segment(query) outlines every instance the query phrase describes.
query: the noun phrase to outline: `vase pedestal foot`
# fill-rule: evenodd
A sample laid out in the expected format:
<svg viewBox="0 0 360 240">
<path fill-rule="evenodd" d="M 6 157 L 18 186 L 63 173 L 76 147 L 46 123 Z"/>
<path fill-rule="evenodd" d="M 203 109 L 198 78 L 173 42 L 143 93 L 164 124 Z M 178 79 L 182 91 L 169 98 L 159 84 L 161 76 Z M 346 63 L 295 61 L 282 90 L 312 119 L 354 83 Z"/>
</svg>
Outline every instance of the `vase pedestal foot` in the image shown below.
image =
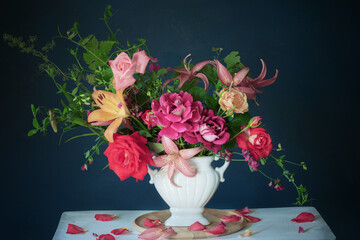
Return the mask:
<svg viewBox="0 0 360 240">
<path fill-rule="evenodd" d="M 209 220 L 203 216 L 204 208 L 176 208 L 172 207 L 171 209 L 170 207 L 171 216 L 166 220 L 165 225 L 168 226 L 189 226 L 196 222 L 197 221 L 204 225 L 206 225 L 210 224 Z"/>
</svg>

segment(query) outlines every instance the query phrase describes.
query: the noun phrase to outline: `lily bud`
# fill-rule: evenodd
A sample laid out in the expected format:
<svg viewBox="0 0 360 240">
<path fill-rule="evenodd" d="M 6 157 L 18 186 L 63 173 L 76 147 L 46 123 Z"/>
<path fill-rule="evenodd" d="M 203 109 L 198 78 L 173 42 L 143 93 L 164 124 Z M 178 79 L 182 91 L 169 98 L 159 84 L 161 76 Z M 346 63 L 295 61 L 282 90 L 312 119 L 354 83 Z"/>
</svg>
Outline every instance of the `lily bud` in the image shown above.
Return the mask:
<svg viewBox="0 0 360 240">
<path fill-rule="evenodd" d="M 57 120 L 55 115 L 53 109 L 49 109 L 48 114 L 49 112 L 50 122 L 51 126 L 54 132 L 57 133 L 58 129 L 57 131 Z"/>
</svg>

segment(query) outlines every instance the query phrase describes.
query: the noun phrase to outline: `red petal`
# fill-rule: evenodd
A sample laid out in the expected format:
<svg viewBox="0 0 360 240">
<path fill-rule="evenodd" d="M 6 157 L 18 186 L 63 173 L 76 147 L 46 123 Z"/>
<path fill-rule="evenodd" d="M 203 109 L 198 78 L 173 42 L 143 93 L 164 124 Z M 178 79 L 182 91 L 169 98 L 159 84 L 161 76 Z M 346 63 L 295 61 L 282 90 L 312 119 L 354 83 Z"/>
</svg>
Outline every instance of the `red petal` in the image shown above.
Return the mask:
<svg viewBox="0 0 360 240">
<path fill-rule="evenodd" d="M 68 224 L 68 228 L 66 233 L 69 234 L 79 234 L 87 232 L 87 230 L 76 225 L 72 224 Z"/>
<path fill-rule="evenodd" d="M 298 231 L 300 233 L 304 233 L 304 230 L 300 225 Z"/>
<path fill-rule="evenodd" d="M 197 222 L 194 223 L 188 227 L 188 230 L 193 231 L 201 231 L 205 229 L 206 227 L 202 224 L 197 221 Z"/>
<path fill-rule="evenodd" d="M 103 234 L 99 236 L 96 240 L 115 240 L 114 236 L 113 236 L 110 234 Z"/>
<path fill-rule="evenodd" d="M 142 232 L 138 237 L 139 239 L 154 240 L 160 240 L 176 234 L 176 233 L 170 226 L 168 229 L 164 229 L 157 227 L 153 227 L 155 228 L 150 228 Z"/>
<path fill-rule="evenodd" d="M 236 209 L 237 212 L 242 214 L 246 214 L 250 213 L 250 211 L 248 207 L 247 206 L 243 209 Z"/>
<path fill-rule="evenodd" d="M 291 220 L 291 221 L 299 223 L 308 222 L 312 222 L 315 218 L 315 216 L 311 213 L 305 212 L 303 212 L 300 214 L 295 218 Z"/>
<path fill-rule="evenodd" d="M 115 229 L 110 232 L 115 235 L 120 235 L 124 233 L 125 232 L 129 232 L 129 230 L 125 227 L 123 228 Z"/>
<path fill-rule="evenodd" d="M 206 232 L 216 235 L 220 235 L 226 232 L 226 229 L 222 226 L 219 225 L 209 230 L 204 230 L 204 232 Z"/>
<path fill-rule="evenodd" d="M 227 223 L 225 222 L 236 222 L 240 220 L 241 218 L 241 217 L 234 215 L 230 215 L 232 216 L 223 216 L 220 218 L 223 222 Z"/>
<path fill-rule="evenodd" d="M 145 218 L 144 225 L 147 227 L 151 228 L 153 227 L 162 225 L 161 221 L 160 220 L 160 219 L 153 220 L 148 218 Z"/>
<path fill-rule="evenodd" d="M 113 220 L 118 216 L 114 214 L 115 215 L 105 214 L 96 214 L 95 217 L 96 220 L 101 221 L 111 221 Z"/>
<path fill-rule="evenodd" d="M 255 223 L 261 221 L 261 220 L 262 219 L 258 218 L 248 215 L 244 215 L 245 219 L 249 222 Z"/>
</svg>

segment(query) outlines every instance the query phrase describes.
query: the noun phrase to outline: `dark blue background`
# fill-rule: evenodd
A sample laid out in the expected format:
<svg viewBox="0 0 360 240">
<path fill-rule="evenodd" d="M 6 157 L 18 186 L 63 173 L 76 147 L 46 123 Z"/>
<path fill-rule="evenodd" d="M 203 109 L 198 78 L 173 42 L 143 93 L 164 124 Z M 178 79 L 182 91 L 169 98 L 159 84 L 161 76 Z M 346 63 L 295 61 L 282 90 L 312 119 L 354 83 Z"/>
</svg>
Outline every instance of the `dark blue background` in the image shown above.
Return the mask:
<svg viewBox="0 0 360 240">
<path fill-rule="evenodd" d="M 225 53 L 235 50 L 239 51 L 243 61 L 257 75 L 261 69 L 260 57 L 266 61 L 270 76 L 279 68 L 279 78 L 273 85 L 265 88 L 265 94 L 259 98 L 260 108 L 251 104 L 251 113 L 261 115 L 275 143 L 282 142 L 289 160 L 306 161 L 309 171 L 296 174 L 297 182 L 305 184 L 314 200 L 313 204 L 339 239 L 355 236 L 359 206 L 355 195 L 359 187 L 357 122 L 359 81 L 358 76 L 358 27 L 354 1 L 144 1 L 107 1 L 118 11 L 111 22 L 111 27 L 123 30 L 120 39 L 133 41 L 139 38 L 146 38 L 152 56 L 158 57 L 162 67 L 178 65 L 182 58 L 191 53 L 194 62 L 211 59 L 215 55 L 210 50 L 212 46 L 224 48 Z M 16 233 L 16 239 L 52 239 L 62 212 L 74 210 L 139 209 L 163 209 L 167 207 L 148 180 L 137 183 L 132 179 L 121 182 L 111 170 L 101 170 L 106 164 L 106 158 L 102 156 L 96 158 L 94 163 L 87 172 L 81 172 L 80 167 L 83 163 L 83 154 L 92 144 L 92 139 L 80 139 L 58 146 L 59 134 L 37 135 L 27 138 L 27 131 L 32 128 L 30 104 L 61 107 L 52 82 L 37 72 L 37 59 L 18 52 L 1 42 L 1 170 L 0 180 L 2 193 L 0 203 L 1 239 Z M 1 8 L 1 33 L 6 32 L 19 36 L 37 35 L 40 47 L 57 33 L 57 26 L 64 30 L 69 29 L 74 21 L 80 21 L 80 31 L 84 34 L 97 33 L 98 38 L 106 38 L 105 27 L 99 19 L 106 4 L 102 1 L 36 1 L 7 1 Z M 297 195 L 291 185 L 285 183 L 286 190 L 278 193 L 266 186 L 267 180 L 257 173 L 250 173 L 246 164 L 234 162 L 225 175 L 226 179 L 207 206 L 215 208 L 241 208 L 247 205 L 251 208 L 291 206 Z M 60 42 L 51 57 L 56 63 L 65 68 L 72 63 L 72 59 L 60 48 L 69 46 Z"/>
</svg>

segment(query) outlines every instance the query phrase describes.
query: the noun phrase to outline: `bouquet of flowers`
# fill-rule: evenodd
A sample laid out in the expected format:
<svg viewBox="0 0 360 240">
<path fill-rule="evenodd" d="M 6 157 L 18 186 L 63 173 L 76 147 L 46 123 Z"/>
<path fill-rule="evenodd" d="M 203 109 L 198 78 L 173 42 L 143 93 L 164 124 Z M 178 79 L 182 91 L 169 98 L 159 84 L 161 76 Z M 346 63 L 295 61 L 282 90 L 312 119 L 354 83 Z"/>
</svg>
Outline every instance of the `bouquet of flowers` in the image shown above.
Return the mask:
<svg viewBox="0 0 360 240">
<path fill-rule="evenodd" d="M 24 52 L 40 57 L 43 61 L 39 67 L 52 80 L 64 98 L 61 102 L 62 108 L 48 108 L 31 105 L 33 116 L 33 129 L 28 132 L 29 137 L 38 132 L 46 133 L 50 125 L 56 133 L 61 128 L 63 134 L 77 127 L 87 128 L 89 133 L 70 137 L 68 141 L 81 137 L 96 137 L 95 143 L 85 154 L 85 161 L 82 165 L 81 170 L 87 170 L 94 161 L 94 154 L 100 154 L 100 146 L 107 145 L 104 153 L 108 159 L 108 167 L 116 173 L 122 181 L 132 176 L 137 180 L 143 180 L 148 171 L 148 165 L 159 167 L 168 166 L 168 175 L 171 182 L 175 170 L 189 177 L 195 176 L 197 171 L 188 165 L 187 159 L 197 156 L 206 156 L 215 155 L 227 161 L 244 161 L 252 172 L 258 172 L 268 179 L 268 185 L 278 191 L 284 190 L 280 178 L 285 178 L 295 186 L 298 194 L 296 204 L 301 205 L 308 201 L 308 194 L 305 187 L 295 183 L 294 174 L 286 169 L 287 164 L 296 165 L 306 170 L 305 162 L 297 163 L 285 160 L 285 155 L 278 156 L 283 149 L 279 143 L 275 148 L 268 131 L 262 127 L 262 117 L 250 115 L 251 108 L 260 106 L 256 97 L 262 93 L 261 89 L 275 82 L 278 76 L 278 69 L 272 77 L 266 79 L 267 71 L 265 63 L 261 58 L 262 70 L 257 77 L 251 77 L 250 69 L 241 62 L 237 52 L 233 51 L 222 58 L 222 48 L 212 48 L 215 54 L 214 59 L 192 64 L 189 53 L 178 67 L 160 67 L 158 59 L 151 55 L 144 39 L 140 39 L 135 43 L 122 43 L 110 28 L 108 23 L 112 15 L 110 5 L 105 10 L 103 21 L 109 30 L 108 40 L 99 41 L 94 35 L 81 36 L 77 22 L 64 34 L 59 29 L 59 35 L 39 50 L 34 48 L 36 37 L 32 36 L 28 41 L 7 34 L 3 36 L 10 46 L 17 46 Z M 75 64 L 65 72 L 48 58 L 48 52 L 55 47 L 55 40 L 65 39 L 73 45 L 69 52 L 74 58 Z M 279 177 L 271 177 L 259 169 L 273 162 L 283 171 Z M 236 152 L 237 146 L 241 152 Z"/>
</svg>

